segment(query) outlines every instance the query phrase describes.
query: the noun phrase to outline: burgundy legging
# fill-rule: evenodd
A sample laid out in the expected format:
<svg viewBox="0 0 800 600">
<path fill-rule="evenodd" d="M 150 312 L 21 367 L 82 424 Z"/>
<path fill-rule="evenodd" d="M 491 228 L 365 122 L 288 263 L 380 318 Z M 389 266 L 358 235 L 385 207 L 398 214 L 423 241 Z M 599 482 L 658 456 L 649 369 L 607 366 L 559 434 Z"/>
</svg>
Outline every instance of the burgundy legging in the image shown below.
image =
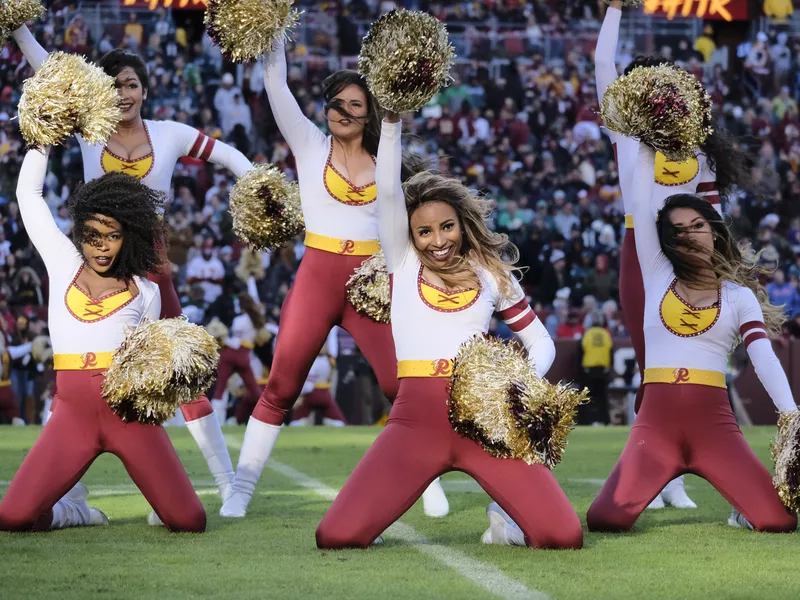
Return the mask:
<svg viewBox="0 0 800 600">
<path fill-rule="evenodd" d="M 292 416 L 293 420 L 308 418 L 312 411 L 321 411 L 324 417 L 328 419 L 346 422 L 345 417 L 336 403 L 329 388 L 316 388 L 306 396 L 300 407 L 294 409 Z"/>
<path fill-rule="evenodd" d="M 746 442 L 732 413 L 726 390 L 720 388 L 688 384 L 678 385 L 655 383 L 644 385 L 644 399 L 621 457 L 588 512 L 587 521 L 590 530 L 618 532 L 631 529 L 640 514 L 669 481 L 684 473 L 692 473 L 706 479 L 759 531 L 786 532 L 796 529 L 797 517 L 783 506 L 773 486 L 770 474 Z"/>
<path fill-rule="evenodd" d="M 14 418 L 20 417 L 19 407 L 19 403 L 11 385 L 10 386 L 6 380 L 5 385 L 0 386 L 0 412 L 4 413 L 9 424 Z"/>
<path fill-rule="evenodd" d="M 625 231 L 621 250 L 620 263 L 620 278 L 619 285 L 620 303 L 625 324 L 630 336 L 639 368 L 642 383 L 644 379 L 645 351 L 644 334 L 643 329 L 645 301 L 643 279 L 636 249 L 634 229 L 630 228 Z M 643 382 L 636 393 L 635 411 L 638 412 L 644 391 Z"/>
<path fill-rule="evenodd" d="M 225 346 L 221 352 L 217 380 L 213 397 L 216 399 L 221 399 L 224 393 L 229 379 L 233 373 L 238 373 L 241 377 L 244 383 L 246 390 L 246 396 L 249 396 L 250 402 L 255 402 L 261 394 L 261 389 L 258 385 L 250 365 L 251 350 L 245 347 L 235 349 Z M 240 400 L 245 403 L 245 397 Z"/>
<path fill-rule="evenodd" d="M 583 535 L 579 519 L 565 494 L 550 471 L 542 465 L 527 465 L 524 461 L 491 457 L 477 443 L 455 434 L 448 420 L 447 396 L 448 378 L 410 378 L 401 380 L 399 393 L 391 411 L 387 425 L 359 463 L 317 529 L 316 536 L 318 548 L 366 547 L 414 504 L 431 482 L 441 474 L 455 470 L 467 473 L 508 513 L 521 528 L 529 545 L 539 548 L 582 548 Z"/>
<path fill-rule="evenodd" d="M 203 532 L 206 525 L 205 512 L 179 459 L 163 427 L 135 422 L 125 423 L 109 408 L 102 395 L 103 370 L 58 371 L 58 395 L 53 414 L 18 470 L 0 504 L 0 530 L 13 531 L 45 530 L 50 528 L 54 504 L 78 482 L 98 455 L 109 452 L 119 457 L 131 478 L 170 531 Z"/>
<path fill-rule="evenodd" d="M 161 298 L 161 310 L 160 319 L 181 317 L 182 309 L 173 283 L 171 263 L 167 259 L 164 251 L 160 272 L 148 274 L 148 279 L 158 285 Z M 212 414 L 213 410 L 209 401 L 204 393 L 193 402 L 180 406 L 181 410 L 186 421 L 193 421 Z"/>
<path fill-rule="evenodd" d="M 307 247 L 293 285 L 282 306 L 275 353 L 267 385 L 253 413 L 253 417 L 268 424 L 280 425 L 300 395 L 304 382 L 330 331 L 334 326 L 339 325 L 352 335 L 359 349 L 373 369 L 384 394 L 390 399 L 394 398 L 398 389 L 396 359 L 390 324 L 381 324 L 358 314 L 346 299 L 345 285 L 349 278 L 367 257 L 340 255 Z"/>
</svg>

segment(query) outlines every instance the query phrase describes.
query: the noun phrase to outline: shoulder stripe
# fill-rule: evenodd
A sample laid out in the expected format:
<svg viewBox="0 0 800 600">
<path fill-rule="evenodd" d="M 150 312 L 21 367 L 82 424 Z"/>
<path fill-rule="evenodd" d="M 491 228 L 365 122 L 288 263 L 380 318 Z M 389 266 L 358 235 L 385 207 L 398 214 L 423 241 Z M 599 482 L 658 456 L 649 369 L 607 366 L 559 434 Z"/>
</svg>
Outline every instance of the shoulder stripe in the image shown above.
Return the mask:
<svg viewBox="0 0 800 600">
<path fill-rule="evenodd" d="M 507 321 L 522 314 L 529 306 L 527 300 L 524 298 L 512 306 L 498 312 L 498 314 L 502 320 Z"/>
<path fill-rule="evenodd" d="M 215 140 L 212 138 L 207 138 L 207 141 L 203 150 L 199 157 L 200 160 L 204 161 L 208 161 L 211 154 L 215 145 Z"/>
<path fill-rule="evenodd" d="M 203 134 L 198 132 L 198 135 L 195 141 L 188 154 L 189 157 L 193 158 L 197 158 L 198 156 L 204 140 L 207 137 Z"/>
<path fill-rule="evenodd" d="M 747 333 L 755 329 L 760 329 L 766 331 L 766 328 L 764 323 L 760 321 L 750 321 L 745 323 L 740 326 L 740 335 L 744 337 Z"/>
<path fill-rule="evenodd" d="M 718 189 L 716 181 L 713 182 L 702 182 L 697 185 L 696 191 L 699 195 L 699 193 L 708 192 L 718 192 Z"/>
</svg>

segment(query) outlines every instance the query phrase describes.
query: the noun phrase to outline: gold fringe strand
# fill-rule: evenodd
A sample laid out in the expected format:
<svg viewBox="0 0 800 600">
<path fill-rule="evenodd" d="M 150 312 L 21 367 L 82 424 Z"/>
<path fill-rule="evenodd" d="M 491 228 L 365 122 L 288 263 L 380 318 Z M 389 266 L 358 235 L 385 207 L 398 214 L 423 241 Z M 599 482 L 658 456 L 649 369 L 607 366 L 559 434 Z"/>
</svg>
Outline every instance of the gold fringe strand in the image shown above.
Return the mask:
<svg viewBox="0 0 800 600">
<path fill-rule="evenodd" d="M 391 11 L 377 20 L 364 38 L 358 64 L 358 68 L 380 105 L 386 109 L 399 113 L 421 109 L 444 86 L 451 82 L 450 71 L 455 55 L 454 49 L 450 43 L 445 25 L 431 15 L 423 12 L 398 9 Z"/>
<path fill-rule="evenodd" d="M 304 231 L 305 226 L 301 206 L 298 184 L 289 181 L 277 168 L 271 165 L 257 165 L 240 178 L 231 191 L 229 204 L 235 233 L 244 241 L 259 250 L 274 250 Z"/>
<path fill-rule="evenodd" d="M 346 286 L 348 300 L 358 313 L 380 323 L 391 323 L 391 304 L 389 276 L 383 252 L 383 250 L 365 260 L 349 279 Z"/>
<path fill-rule="evenodd" d="M 294 27 L 298 22 L 300 13 L 292 8 L 292 0 L 208 0 L 204 19 L 208 35 L 220 49 L 224 57 L 232 62 L 249 62 L 257 59 L 266 52 L 272 51 L 276 42 L 286 36 L 288 30 Z"/>
<path fill-rule="evenodd" d="M 675 66 L 663 64 L 655 67 L 639 67 L 614 81 L 606 91 L 601 104 L 601 114 L 607 128 L 628 137 L 634 138 L 664 154 L 668 160 L 680 162 L 694 157 L 697 148 L 702 145 L 713 132 L 712 107 L 710 96 L 693 75 Z"/>
<path fill-rule="evenodd" d="M 45 15 L 46 11 L 40 0 L 0 0 L 0 42 L 10 37 L 12 32 L 28 22 L 38 19 Z"/>
<path fill-rule="evenodd" d="M 108 404 L 123 420 L 154 424 L 160 424 L 172 417 L 179 406 L 191 402 L 208 389 L 216 374 L 219 359 L 217 342 L 203 327 L 191 324 L 183 318 L 175 318 L 143 323 L 130 332 L 117 351 L 103 381 L 103 394 Z"/>
<path fill-rule="evenodd" d="M 779 416 L 777 438 L 771 445 L 771 451 L 774 467 L 773 483 L 783 504 L 789 509 L 795 512 L 800 511 L 800 410 L 788 413 L 784 413 Z"/>
</svg>

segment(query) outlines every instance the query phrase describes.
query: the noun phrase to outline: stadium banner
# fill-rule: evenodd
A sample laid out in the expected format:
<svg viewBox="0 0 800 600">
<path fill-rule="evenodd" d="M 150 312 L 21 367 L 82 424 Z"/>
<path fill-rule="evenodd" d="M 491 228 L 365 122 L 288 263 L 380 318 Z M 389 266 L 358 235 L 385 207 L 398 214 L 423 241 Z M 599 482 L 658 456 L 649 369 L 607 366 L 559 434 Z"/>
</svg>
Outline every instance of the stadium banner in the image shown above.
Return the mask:
<svg viewBox="0 0 800 600">
<path fill-rule="evenodd" d="M 123 7 L 142 8 L 151 10 L 155 10 L 162 7 L 166 8 L 194 10 L 204 10 L 207 4 L 206 0 L 120 0 L 120 5 Z"/>
<path fill-rule="evenodd" d="M 644 0 L 644 13 L 660 17 L 664 17 L 670 20 L 677 18 L 700 18 L 716 20 L 734 21 L 749 20 L 749 0 Z"/>
</svg>

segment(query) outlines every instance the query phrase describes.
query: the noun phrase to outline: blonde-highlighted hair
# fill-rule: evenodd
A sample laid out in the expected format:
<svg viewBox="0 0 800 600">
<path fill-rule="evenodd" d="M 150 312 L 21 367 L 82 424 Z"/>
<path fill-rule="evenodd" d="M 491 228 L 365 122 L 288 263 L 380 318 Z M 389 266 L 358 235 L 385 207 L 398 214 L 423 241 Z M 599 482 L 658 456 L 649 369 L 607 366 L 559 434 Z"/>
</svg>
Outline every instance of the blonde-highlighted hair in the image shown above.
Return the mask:
<svg viewBox="0 0 800 600">
<path fill-rule="evenodd" d="M 454 264 L 443 268 L 436 265 L 422 251 L 417 253 L 423 265 L 440 276 L 447 287 L 451 289 L 478 288 L 481 280 L 472 265 L 481 266 L 493 275 L 503 296 L 508 297 L 513 293 L 512 273 L 520 270 L 513 265 L 519 260 L 519 251 L 506 235 L 493 232 L 487 227 L 487 220 L 493 209 L 491 201 L 471 191 L 459 181 L 431 171 L 423 171 L 412 176 L 403 185 L 409 218 L 422 205 L 431 202 L 443 202 L 451 206 L 457 214 L 463 235 L 459 259 Z M 416 249 L 413 233 L 409 231 L 412 243 Z"/>
<path fill-rule="evenodd" d="M 689 194 L 678 194 L 668 198 L 658 216 L 658 233 L 662 251 L 672 264 L 676 277 L 690 287 L 701 289 L 719 285 L 723 280 L 750 289 L 755 295 L 762 309 L 765 326 L 770 334 L 779 335 L 787 318 L 782 308 L 771 303 L 764 287 L 759 281 L 759 275 L 772 273 L 766 266 L 759 264 L 759 257 L 749 244 L 739 244 L 713 206 L 705 199 Z M 682 231 L 669 221 L 669 213 L 678 208 L 689 208 L 699 213 L 710 224 L 714 237 L 714 250 L 711 256 L 711 276 L 704 276 L 708 266 L 703 260 L 686 253 L 682 248 L 691 248 L 695 245 L 693 241 L 681 236 Z"/>
</svg>

